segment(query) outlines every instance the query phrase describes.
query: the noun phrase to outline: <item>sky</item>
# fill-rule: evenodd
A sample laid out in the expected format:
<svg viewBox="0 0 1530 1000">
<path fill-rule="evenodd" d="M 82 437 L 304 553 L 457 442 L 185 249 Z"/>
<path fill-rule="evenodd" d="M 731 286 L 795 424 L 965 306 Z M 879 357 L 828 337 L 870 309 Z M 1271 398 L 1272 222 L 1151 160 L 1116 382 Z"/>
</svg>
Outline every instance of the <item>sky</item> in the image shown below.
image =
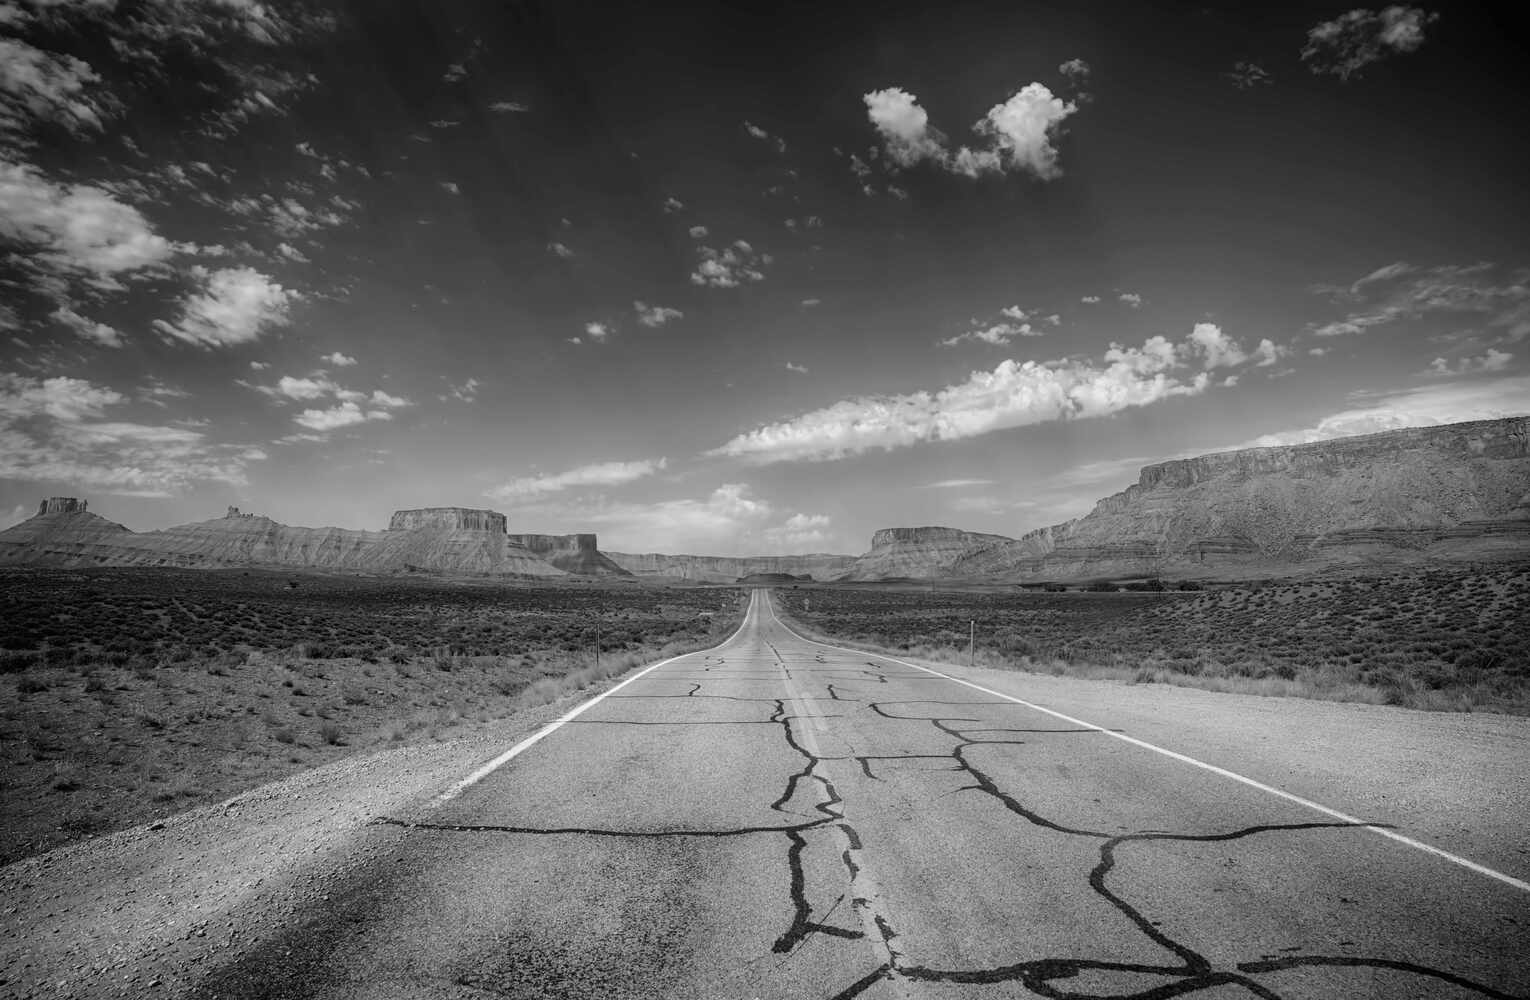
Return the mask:
<svg viewBox="0 0 1530 1000">
<path fill-rule="evenodd" d="M 1530 75 L 1520 47 L 1527 18 L 1481 5 L 928 3 L 707 5 L 359 0 L 351 4 L 231 0 L 0 0 L 0 527 L 24 519 L 45 495 L 77 496 L 134 531 L 209 519 L 231 504 L 290 524 L 382 529 L 394 508 L 456 505 L 505 511 L 512 532 L 595 532 L 606 550 L 725 554 L 865 551 L 876 528 L 935 524 L 1014 536 L 1076 516 L 1135 481 L 1141 465 L 1192 454 L 1530 412 L 1530 145 L 1521 122 Z"/>
</svg>

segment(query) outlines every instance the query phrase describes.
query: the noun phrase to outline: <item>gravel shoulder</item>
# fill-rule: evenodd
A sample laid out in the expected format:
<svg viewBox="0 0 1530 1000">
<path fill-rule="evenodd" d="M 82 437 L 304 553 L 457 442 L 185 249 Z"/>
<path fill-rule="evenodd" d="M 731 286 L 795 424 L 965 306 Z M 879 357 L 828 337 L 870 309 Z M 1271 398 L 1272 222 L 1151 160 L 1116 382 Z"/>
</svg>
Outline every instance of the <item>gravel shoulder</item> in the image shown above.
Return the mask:
<svg viewBox="0 0 1530 1000">
<path fill-rule="evenodd" d="M 358 867 L 384 863 L 387 838 L 367 823 L 378 816 L 410 811 L 487 759 L 594 693 L 590 688 L 562 701 L 524 712 L 453 740 L 404 746 L 349 758 L 165 819 L 74 844 L 0 868 L 5 933 L 0 938 L 0 995 L 23 997 L 141 996 L 152 990 L 173 996 L 196 980 L 201 969 L 233 959 L 258 946 L 292 914 L 313 904 Z"/>
</svg>

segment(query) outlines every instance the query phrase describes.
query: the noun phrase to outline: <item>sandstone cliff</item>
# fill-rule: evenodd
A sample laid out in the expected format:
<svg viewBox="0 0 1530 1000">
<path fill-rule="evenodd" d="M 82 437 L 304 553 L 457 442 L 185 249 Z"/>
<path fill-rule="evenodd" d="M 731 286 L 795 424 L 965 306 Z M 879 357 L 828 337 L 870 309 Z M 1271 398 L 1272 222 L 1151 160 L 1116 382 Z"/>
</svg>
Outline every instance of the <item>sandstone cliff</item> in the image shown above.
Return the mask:
<svg viewBox="0 0 1530 1000">
<path fill-rule="evenodd" d="M 796 577 L 809 576 L 818 581 L 838 579 L 856 562 L 856 556 L 824 554 L 776 556 L 724 557 L 688 555 L 670 555 L 657 553 L 635 554 L 608 552 L 607 556 L 617 565 L 638 577 L 661 577 L 699 582 L 732 583 L 744 577 L 761 574 L 781 574 Z"/>
<path fill-rule="evenodd" d="M 489 510 L 447 507 L 395 511 L 390 519 L 389 530 L 393 531 L 429 528 L 465 531 L 485 531 L 506 534 L 507 523 L 505 514 Z"/>
<path fill-rule="evenodd" d="M 524 547 L 552 565 L 566 572 L 586 576 L 628 576 L 633 575 L 599 551 L 596 534 L 583 533 L 568 535 L 513 534 L 508 537 L 512 543 Z"/>
<path fill-rule="evenodd" d="M 335 528 L 293 527 L 231 508 L 226 517 L 139 534 L 92 514 L 80 511 L 41 514 L 0 534 L 0 565 L 29 564 L 59 566 L 168 566 L 188 568 L 256 567 L 378 573 L 433 572 L 528 578 L 563 577 L 565 573 L 514 542 L 503 531 L 503 514 L 468 511 L 464 514 L 491 514 L 494 518 L 421 518 L 422 527 L 377 532 Z M 450 527 L 445 524 L 490 525 L 499 518 L 499 532 L 490 527 Z"/>
<path fill-rule="evenodd" d="M 1382 565 L 1530 557 L 1530 417 L 1407 429 L 1309 444 L 1213 454 L 1144 467 L 1136 485 L 1100 501 L 1090 514 L 969 555 L 952 567 L 953 576 L 991 576 L 1015 579 L 1074 579 L 1098 576 L 1159 575 L 1204 576 L 1300 572 L 1336 565 Z"/>
<path fill-rule="evenodd" d="M 895 578 L 925 579 L 952 576 L 962 560 L 1014 540 L 1004 536 L 969 532 L 947 527 L 882 528 L 873 534 L 870 551 L 857 559 L 845 574 L 844 579 L 862 581 Z"/>
<path fill-rule="evenodd" d="M 88 511 L 88 501 L 75 498 L 51 497 L 40 502 L 37 515 L 60 513 L 82 513 Z"/>
</svg>

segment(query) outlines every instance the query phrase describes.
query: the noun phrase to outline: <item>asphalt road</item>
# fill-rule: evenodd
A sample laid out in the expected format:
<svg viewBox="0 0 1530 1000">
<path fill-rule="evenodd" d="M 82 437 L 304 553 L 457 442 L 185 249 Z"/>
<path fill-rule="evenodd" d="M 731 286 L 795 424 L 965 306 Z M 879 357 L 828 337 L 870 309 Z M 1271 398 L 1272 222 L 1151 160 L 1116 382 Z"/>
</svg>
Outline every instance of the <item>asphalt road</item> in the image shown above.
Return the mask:
<svg viewBox="0 0 1530 1000">
<path fill-rule="evenodd" d="M 295 913 L 257 951 L 203 980 L 203 997 L 879 997 L 1494 997 L 1530 995 L 1530 891 L 1233 779 L 893 660 L 797 638 L 776 620 L 765 591 L 757 591 L 744 625 L 724 647 L 671 660 L 632 680 L 496 768 L 415 816 L 381 817 L 371 830 L 389 863 L 338 882 L 319 910 Z"/>
</svg>

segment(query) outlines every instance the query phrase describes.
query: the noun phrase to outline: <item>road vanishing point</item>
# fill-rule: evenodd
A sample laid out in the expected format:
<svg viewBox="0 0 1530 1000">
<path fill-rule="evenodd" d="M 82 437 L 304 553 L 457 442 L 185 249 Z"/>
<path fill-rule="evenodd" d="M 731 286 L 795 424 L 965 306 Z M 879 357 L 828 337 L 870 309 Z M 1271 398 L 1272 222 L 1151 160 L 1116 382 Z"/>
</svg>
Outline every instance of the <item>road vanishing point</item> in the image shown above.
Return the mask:
<svg viewBox="0 0 1530 1000">
<path fill-rule="evenodd" d="M 1530 996 L 1530 885 L 1421 841 L 1132 737 L 907 662 L 801 638 L 778 620 L 768 591 L 754 590 L 743 625 L 725 644 L 648 667 L 487 763 L 412 816 L 377 816 L 372 835 L 387 838 L 388 866 L 345 882 L 250 953 L 201 982 L 201 997 L 490 998 L 1139 998 L 1470 998 Z"/>
</svg>

